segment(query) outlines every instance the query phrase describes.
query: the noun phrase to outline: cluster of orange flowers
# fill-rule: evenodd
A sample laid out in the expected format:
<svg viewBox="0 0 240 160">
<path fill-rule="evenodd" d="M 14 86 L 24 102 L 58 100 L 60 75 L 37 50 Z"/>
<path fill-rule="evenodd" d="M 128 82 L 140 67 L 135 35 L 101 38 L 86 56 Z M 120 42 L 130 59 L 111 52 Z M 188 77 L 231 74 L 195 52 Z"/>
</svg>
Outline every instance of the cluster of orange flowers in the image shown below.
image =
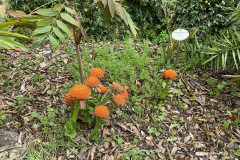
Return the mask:
<svg viewBox="0 0 240 160">
<path fill-rule="evenodd" d="M 90 96 L 91 92 L 91 89 L 96 89 L 97 93 L 103 94 L 107 92 L 108 89 L 107 88 L 100 84 L 100 79 L 104 76 L 104 72 L 102 69 L 98 68 L 93 68 L 90 72 L 90 76 L 85 80 L 86 84 L 86 85 L 81 84 L 73 86 L 64 98 L 65 102 L 69 103 L 70 104 L 75 104 L 79 98 L 81 100 L 86 99 Z M 113 97 L 114 102 L 118 105 L 121 106 L 123 106 L 125 102 L 128 97 L 128 93 L 126 89 L 119 84 L 120 83 L 113 82 L 112 87 L 113 90 L 116 91 L 117 95 Z M 105 106 L 96 106 L 94 110 L 95 117 L 96 116 L 100 118 L 107 118 L 109 114 L 109 111 L 107 107 Z"/>
<path fill-rule="evenodd" d="M 126 88 L 122 87 L 119 83 L 113 82 L 112 87 L 112 88 L 116 93 L 116 94 L 113 98 L 114 102 L 118 105 L 121 106 L 123 106 L 125 102 L 128 97 L 128 93 Z"/>
<path fill-rule="evenodd" d="M 176 72 L 174 70 L 168 69 L 170 70 L 165 70 L 162 76 L 163 79 L 173 79 L 177 77 L 178 76 Z"/>
</svg>

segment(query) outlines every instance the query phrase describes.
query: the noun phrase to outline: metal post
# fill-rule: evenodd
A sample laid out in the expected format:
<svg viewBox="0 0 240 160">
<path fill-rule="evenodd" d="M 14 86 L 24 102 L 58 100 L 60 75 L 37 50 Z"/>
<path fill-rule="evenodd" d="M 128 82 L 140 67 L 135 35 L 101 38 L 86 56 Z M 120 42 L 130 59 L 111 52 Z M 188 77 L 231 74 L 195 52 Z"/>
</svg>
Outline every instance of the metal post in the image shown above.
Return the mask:
<svg viewBox="0 0 240 160">
<path fill-rule="evenodd" d="M 176 66 L 178 58 L 180 47 L 180 41 L 178 41 L 178 46 L 176 58 L 174 66 L 175 69 L 176 67 Z"/>
</svg>

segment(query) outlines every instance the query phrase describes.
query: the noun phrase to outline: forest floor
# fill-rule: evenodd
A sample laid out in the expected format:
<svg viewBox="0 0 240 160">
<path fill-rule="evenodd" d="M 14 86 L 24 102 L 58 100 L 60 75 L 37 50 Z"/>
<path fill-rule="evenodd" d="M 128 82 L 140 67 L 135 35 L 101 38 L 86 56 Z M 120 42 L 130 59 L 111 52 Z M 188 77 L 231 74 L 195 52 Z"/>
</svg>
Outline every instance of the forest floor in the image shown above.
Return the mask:
<svg viewBox="0 0 240 160">
<path fill-rule="evenodd" d="M 101 138 L 97 141 L 92 141 L 87 138 L 93 127 L 92 125 L 79 122 L 78 134 L 75 138 L 71 140 L 65 137 L 63 127 L 65 121 L 69 115 L 69 109 L 63 99 L 63 95 L 72 85 L 77 83 L 67 69 L 68 65 L 71 65 L 73 56 L 69 55 L 66 50 L 67 46 L 63 47 L 59 50 L 52 52 L 50 45 L 31 49 L 31 53 L 23 53 L 9 50 L 1 60 L 2 64 L 0 72 L 0 128 L 1 132 L 6 131 L 16 132 L 17 134 L 13 144 L 4 144 L 0 143 L 0 159 L 28 159 L 33 160 L 40 159 L 63 160 L 67 159 L 94 160 L 100 159 L 105 160 L 126 159 L 130 160 L 157 159 L 179 159 L 192 160 L 208 159 L 212 160 L 223 159 L 228 159 L 235 160 L 240 159 L 240 88 L 234 83 L 225 83 L 220 74 L 201 69 L 196 69 L 182 73 L 171 85 L 170 93 L 167 99 L 163 103 L 156 99 L 149 99 L 140 95 L 139 103 L 131 103 L 131 96 L 137 95 L 129 90 L 130 94 L 129 99 L 124 109 L 118 109 L 110 114 L 110 120 L 109 125 L 101 127 Z M 155 101 L 162 105 L 152 106 L 146 101 Z M 136 80 L 136 88 L 138 83 L 145 84 Z M 159 70 L 160 75 L 163 70 Z M 105 75 L 108 76 L 107 70 Z"/>
</svg>

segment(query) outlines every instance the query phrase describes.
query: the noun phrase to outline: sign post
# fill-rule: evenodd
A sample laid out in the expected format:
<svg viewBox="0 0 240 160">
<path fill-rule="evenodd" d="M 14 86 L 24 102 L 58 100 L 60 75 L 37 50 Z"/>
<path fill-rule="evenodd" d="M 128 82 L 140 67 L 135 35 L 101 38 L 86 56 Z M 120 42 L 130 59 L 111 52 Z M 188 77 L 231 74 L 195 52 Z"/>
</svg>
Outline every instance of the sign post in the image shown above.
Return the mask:
<svg viewBox="0 0 240 160">
<path fill-rule="evenodd" d="M 175 69 L 176 67 L 176 65 L 178 57 L 180 46 L 180 42 L 188 38 L 189 34 L 189 32 L 187 30 L 183 29 L 176 29 L 178 30 L 174 30 L 172 33 L 172 37 L 173 39 L 178 41 L 178 48 L 177 52 L 176 61 L 174 67 Z"/>
</svg>

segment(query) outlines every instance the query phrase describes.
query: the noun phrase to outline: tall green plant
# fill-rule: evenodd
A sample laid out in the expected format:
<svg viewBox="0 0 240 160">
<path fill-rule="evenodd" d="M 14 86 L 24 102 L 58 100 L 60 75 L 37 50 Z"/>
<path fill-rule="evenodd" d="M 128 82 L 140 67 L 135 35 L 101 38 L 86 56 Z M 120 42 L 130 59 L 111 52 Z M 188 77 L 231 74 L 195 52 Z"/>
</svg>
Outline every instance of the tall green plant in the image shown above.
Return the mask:
<svg viewBox="0 0 240 160">
<path fill-rule="evenodd" d="M 207 47 L 203 53 L 207 54 L 211 57 L 202 64 L 204 64 L 212 62 L 218 72 L 222 67 L 222 70 L 239 69 L 240 61 L 240 45 L 239 47 L 240 41 L 240 35 L 237 31 L 236 29 L 231 29 L 225 33 L 227 34 L 223 33 L 218 36 L 217 37 L 216 41 L 212 43 L 212 47 Z"/>
<path fill-rule="evenodd" d="M 78 55 L 79 71 L 81 79 L 80 79 L 83 84 L 84 82 L 84 78 L 82 60 L 80 51 L 79 47 L 82 37 L 89 42 L 89 39 L 82 24 L 81 25 L 82 20 L 81 13 L 77 13 L 73 5 L 75 1 L 68 1 L 66 0 L 64 4 L 60 3 L 56 4 L 51 8 L 43 8 L 46 6 L 39 7 L 28 15 L 24 15 L 22 12 L 14 11 L 9 13 L 18 13 L 16 14 L 11 14 L 14 18 L 9 18 L 8 21 L 10 24 L 14 24 L 16 20 L 29 19 L 27 22 L 31 22 L 31 21 L 36 23 L 36 28 L 33 32 L 33 38 L 38 39 L 42 41 L 48 38 L 54 50 L 59 48 L 59 42 L 66 43 L 66 34 L 69 38 L 73 38 L 75 44 L 76 54 Z M 122 19 L 130 28 L 134 36 L 137 34 L 136 27 L 127 11 L 122 6 L 119 0 L 95 0 L 94 2 L 100 9 L 102 13 L 104 22 L 107 24 L 109 24 L 113 18 Z M 55 0 L 51 2 L 58 2 Z"/>
</svg>

